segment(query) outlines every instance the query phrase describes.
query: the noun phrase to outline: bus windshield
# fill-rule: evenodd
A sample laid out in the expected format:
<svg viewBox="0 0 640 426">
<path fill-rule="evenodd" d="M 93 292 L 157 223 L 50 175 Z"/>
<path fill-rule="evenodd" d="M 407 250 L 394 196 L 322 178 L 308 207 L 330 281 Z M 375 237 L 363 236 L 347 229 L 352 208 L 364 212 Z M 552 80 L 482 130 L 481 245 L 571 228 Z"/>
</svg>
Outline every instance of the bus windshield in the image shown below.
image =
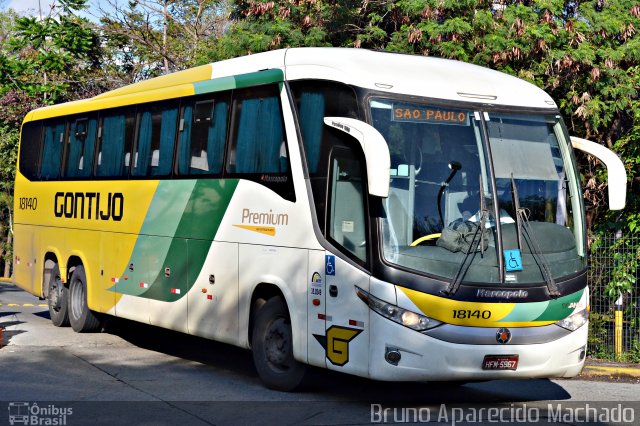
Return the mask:
<svg viewBox="0 0 640 426">
<path fill-rule="evenodd" d="M 391 157 L 390 196 L 383 200 L 384 214 L 381 220 L 383 255 L 385 261 L 407 269 L 451 280 L 462 272 L 464 282 L 501 282 L 498 255 L 505 256 L 506 283 L 538 283 L 546 281 L 545 268 L 555 278 L 582 271 L 585 266 L 581 210 L 573 163 L 561 123 L 557 117 L 545 115 L 516 115 L 476 112 L 472 110 L 377 98 L 369 102 L 373 126 L 382 133 L 388 143 Z M 503 250 L 509 250 L 509 256 L 498 253 L 496 216 L 499 217 Z M 492 153 L 492 164 L 486 148 L 487 139 Z M 480 117 L 486 122 L 486 136 Z"/>
</svg>

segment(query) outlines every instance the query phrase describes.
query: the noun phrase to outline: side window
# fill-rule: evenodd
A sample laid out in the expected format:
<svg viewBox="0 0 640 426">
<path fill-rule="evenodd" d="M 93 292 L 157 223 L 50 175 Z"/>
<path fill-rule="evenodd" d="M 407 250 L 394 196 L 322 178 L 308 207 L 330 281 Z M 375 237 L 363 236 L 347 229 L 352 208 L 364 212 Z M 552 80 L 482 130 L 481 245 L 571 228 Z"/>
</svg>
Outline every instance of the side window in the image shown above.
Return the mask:
<svg viewBox="0 0 640 426">
<path fill-rule="evenodd" d="M 329 192 L 328 237 L 362 262 L 367 263 L 367 241 L 364 197 L 365 195 L 363 180 L 362 162 L 348 148 L 335 148 L 332 152 L 330 170 L 331 176 Z"/>
<path fill-rule="evenodd" d="M 113 177 L 115 178 L 128 177 L 128 171 L 131 161 L 131 148 L 134 130 L 134 115 L 130 109 L 118 109 L 108 112 L 101 116 L 98 134 L 98 149 L 96 169 L 96 176 L 103 177 Z"/>
<path fill-rule="evenodd" d="M 132 168 L 132 176 L 166 176 L 171 174 L 173 162 L 173 154 L 177 128 L 178 109 L 177 102 L 156 104 L 143 107 L 139 113 L 137 139 Z"/>
<path fill-rule="evenodd" d="M 93 116 L 91 117 L 81 117 L 69 122 L 70 127 L 69 131 L 68 144 L 66 152 L 65 171 L 65 177 L 74 178 L 90 177 L 93 172 L 93 164 L 94 160 L 95 144 L 97 136 L 97 118 Z"/>
<path fill-rule="evenodd" d="M 60 178 L 61 172 L 62 155 L 64 146 L 65 134 L 65 121 L 61 119 L 54 119 L 44 122 L 43 137 L 43 145 L 41 161 L 40 178 L 45 180 L 50 179 L 55 179 Z"/>
<path fill-rule="evenodd" d="M 220 174 L 222 170 L 227 133 L 230 93 L 226 93 L 197 97 L 187 101 L 182 109 L 180 124 L 178 162 L 178 174 L 185 175 Z"/>
<path fill-rule="evenodd" d="M 20 157 L 19 164 L 20 172 L 27 178 L 31 180 L 37 179 L 38 175 L 40 155 L 42 147 L 42 122 L 28 122 L 23 125 L 21 134 L 20 149 Z"/>
<path fill-rule="evenodd" d="M 270 188 L 286 199 L 293 200 L 295 196 L 291 179 L 279 90 L 278 85 L 270 85 L 234 92 L 234 131 L 227 164 L 227 171 L 233 175 L 258 182 Z"/>
<path fill-rule="evenodd" d="M 296 102 L 298 119 L 314 202 L 318 223 L 321 230 L 325 232 L 325 215 L 327 195 L 327 180 L 329 176 L 329 155 L 333 147 L 337 145 L 342 145 L 344 136 L 341 132 L 326 126 L 323 120 L 325 116 L 332 116 L 352 118 L 360 118 L 358 105 L 355 93 L 351 87 L 339 83 L 316 80 L 303 80 L 289 83 Z"/>
</svg>

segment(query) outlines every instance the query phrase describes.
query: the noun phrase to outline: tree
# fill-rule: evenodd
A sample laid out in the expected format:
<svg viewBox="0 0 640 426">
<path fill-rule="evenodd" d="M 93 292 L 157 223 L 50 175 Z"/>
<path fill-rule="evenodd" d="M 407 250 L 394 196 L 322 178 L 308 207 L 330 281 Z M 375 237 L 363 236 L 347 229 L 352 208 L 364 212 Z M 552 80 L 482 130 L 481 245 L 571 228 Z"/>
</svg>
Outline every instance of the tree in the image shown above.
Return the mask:
<svg viewBox="0 0 640 426">
<path fill-rule="evenodd" d="M 13 201 L 13 186 L 20 127 L 23 119 L 27 112 L 43 105 L 86 97 L 101 90 L 98 79 L 94 78 L 99 69 L 101 51 L 98 37 L 90 28 L 87 21 L 77 17 L 75 13 L 86 6 L 86 0 L 59 0 L 44 15 L 41 9 L 39 17 L 19 17 L 12 11 L 0 13 L 0 153 L 0 250 L 0 256 L 4 259 L 0 264 L 4 276 L 8 276 L 12 258 L 10 220 Z"/>
<path fill-rule="evenodd" d="M 118 60 L 134 81 L 191 67 L 200 64 L 205 60 L 202 56 L 210 39 L 220 37 L 225 27 L 224 13 L 225 4 L 217 0 L 143 0 L 131 1 L 125 7 L 113 0 L 109 0 L 109 9 L 101 9 L 101 30 L 104 34 L 108 45 L 115 51 L 121 52 Z"/>
<path fill-rule="evenodd" d="M 501 0 L 369 0 L 338 2 L 327 0 L 235 0 L 233 4 L 231 29 L 217 42 L 211 56 L 216 59 L 285 47 L 326 45 L 358 47 L 441 57 L 475 63 L 523 78 L 546 90 L 557 102 L 571 133 L 603 144 L 617 152 L 625 163 L 629 177 L 628 207 L 622 215 L 606 212 L 606 180 L 601 166 L 596 167 L 595 159 L 580 155 L 583 166 L 583 187 L 587 203 L 589 228 L 599 223 L 634 231 L 640 229 L 640 147 L 640 106 L 638 90 L 640 86 L 640 5 L 634 0 Z"/>
<path fill-rule="evenodd" d="M 2 95 L 12 91 L 18 91 L 37 98 L 41 98 L 44 103 L 53 103 L 73 99 L 75 94 L 89 92 L 96 81 L 88 76 L 93 71 L 99 68 L 101 50 L 98 37 L 90 28 L 89 24 L 86 20 L 75 15 L 76 12 L 86 7 L 87 0 L 60 0 L 51 7 L 45 16 L 41 13 L 39 17 L 20 17 L 15 20 L 12 36 L 0 55 L 0 90 Z"/>
</svg>

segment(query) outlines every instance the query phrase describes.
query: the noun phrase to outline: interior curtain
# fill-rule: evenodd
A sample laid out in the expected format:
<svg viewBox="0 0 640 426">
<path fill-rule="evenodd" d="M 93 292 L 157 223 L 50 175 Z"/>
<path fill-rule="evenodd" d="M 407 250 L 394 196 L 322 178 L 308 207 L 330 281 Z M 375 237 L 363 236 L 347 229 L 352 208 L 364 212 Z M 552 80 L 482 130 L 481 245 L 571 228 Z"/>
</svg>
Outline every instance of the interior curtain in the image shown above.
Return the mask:
<svg viewBox="0 0 640 426">
<path fill-rule="evenodd" d="M 213 121 L 213 125 L 208 128 L 208 162 L 210 173 L 218 173 L 221 171 L 224 155 L 224 150 L 226 139 L 226 128 L 228 109 L 228 103 L 225 101 L 218 101 L 215 105 Z"/>
<path fill-rule="evenodd" d="M 183 120 L 184 126 L 179 139 L 179 163 L 178 165 L 179 173 L 183 175 L 188 175 L 189 173 L 191 158 L 191 151 L 190 146 L 191 142 L 192 118 L 193 106 L 186 106 L 184 110 Z"/>
<path fill-rule="evenodd" d="M 92 175 L 93 171 L 94 158 L 96 138 L 97 136 L 97 119 L 93 118 L 88 120 L 87 131 L 87 135 L 84 141 L 83 147 L 82 166 L 82 170 L 78 170 L 78 176 L 83 177 L 88 177 Z"/>
<path fill-rule="evenodd" d="M 261 141 L 256 141 L 258 144 L 257 148 L 259 161 L 259 173 L 278 173 L 286 170 L 281 170 L 280 154 L 283 137 L 282 124 L 278 99 L 274 97 L 264 99 L 261 103 L 261 107 L 259 119 L 259 124 L 260 130 L 258 134 L 261 135 Z"/>
<path fill-rule="evenodd" d="M 257 138 L 261 131 L 262 123 L 259 121 L 264 118 L 260 115 L 262 99 L 247 99 L 242 102 L 241 116 L 239 124 L 236 148 L 236 173 L 254 173 L 258 172 L 259 161 L 257 149 Z"/>
<path fill-rule="evenodd" d="M 325 103 L 323 93 L 305 92 L 300 96 L 299 118 L 305 151 L 307 161 L 310 173 L 316 173 L 318 168 L 324 123 L 323 119 L 325 114 Z"/>
<path fill-rule="evenodd" d="M 157 167 L 152 167 L 152 175 L 167 175 L 171 173 L 173 155 L 173 151 L 177 126 L 177 120 L 178 112 L 177 108 L 162 110 L 160 137 L 159 150 L 159 161 Z"/>
<path fill-rule="evenodd" d="M 136 157 L 134 157 L 134 161 L 133 176 L 145 176 L 148 172 L 150 160 L 152 137 L 152 114 L 149 110 L 142 113 L 139 131 L 137 151 Z"/>
<path fill-rule="evenodd" d="M 125 134 L 125 115 L 106 116 L 103 121 L 103 129 L 101 149 L 101 163 L 98 169 L 98 176 L 122 176 L 125 166 L 124 162 L 125 156 L 124 150 Z"/>
<path fill-rule="evenodd" d="M 42 157 L 41 177 L 47 179 L 54 179 L 60 177 L 60 169 L 62 149 L 62 144 L 61 140 L 65 127 L 64 123 L 61 123 L 45 126 L 44 145 Z"/>
<path fill-rule="evenodd" d="M 75 124 L 72 124 L 72 128 L 70 129 L 68 151 L 66 165 L 66 172 L 65 176 L 70 177 L 80 177 L 84 168 L 83 147 L 86 137 L 80 138 L 76 137 Z"/>
<path fill-rule="evenodd" d="M 70 128 L 69 143 L 69 153 L 67 157 L 67 166 L 66 176 L 71 177 L 86 177 L 91 176 L 93 167 L 93 158 L 94 154 L 97 125 L 96 119 L 88 119 L 86 126 L 86 134 L 84 138 L 77 138 L 75 132 L 75 128 Z"/>
</svg>

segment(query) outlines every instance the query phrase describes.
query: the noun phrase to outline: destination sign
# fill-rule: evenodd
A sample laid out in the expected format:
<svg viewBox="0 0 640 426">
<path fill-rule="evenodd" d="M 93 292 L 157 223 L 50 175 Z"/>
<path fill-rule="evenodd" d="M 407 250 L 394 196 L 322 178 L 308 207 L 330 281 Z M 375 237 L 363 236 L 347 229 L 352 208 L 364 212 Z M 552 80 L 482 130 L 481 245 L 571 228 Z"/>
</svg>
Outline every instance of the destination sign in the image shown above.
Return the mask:
<svg viewBox="0 0 640 426">
<path fill-rule="evenodd" d="M 394 104 L 392 111 L 392 121 L 405 122 L 417 122 L 437 124 L 456 125 L 469 126 L 469 113 L 462 111 L 422 105 L 408 104 Z"/>
</svg>

